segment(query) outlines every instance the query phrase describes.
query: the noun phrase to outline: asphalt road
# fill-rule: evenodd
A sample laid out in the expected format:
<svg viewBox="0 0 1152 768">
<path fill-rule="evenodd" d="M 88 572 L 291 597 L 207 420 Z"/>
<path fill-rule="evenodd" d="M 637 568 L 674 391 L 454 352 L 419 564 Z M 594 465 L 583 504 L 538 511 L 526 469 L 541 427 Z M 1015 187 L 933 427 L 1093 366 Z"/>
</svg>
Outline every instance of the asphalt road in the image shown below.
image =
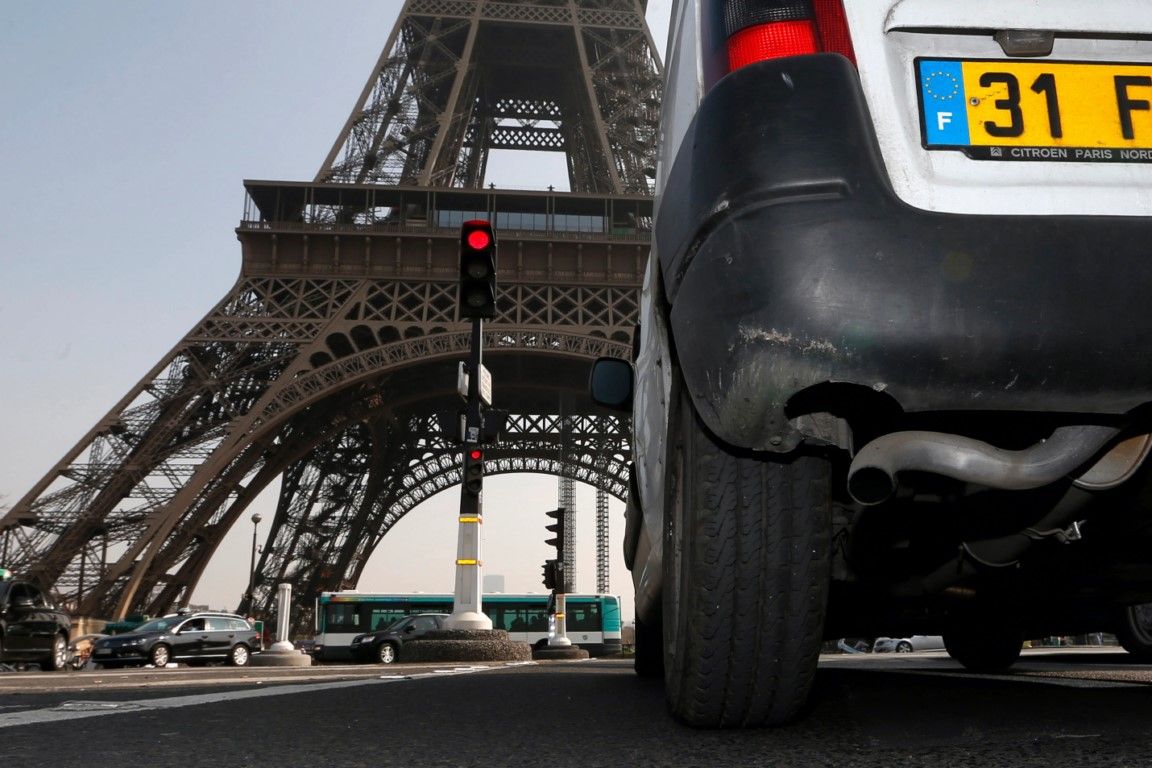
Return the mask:
<svg viewBox="0 0 1152 768">
<path fill-rule="evenodd" d="M 698 731 L 679 726 L 666 715 L 660 683 L 636 679 L 626 659 L 485 666 L 397 665 L 390 667 L 322 667 L 303 670 L 217 668 L 50 674 L 26 672 L 0 675 L 0 766 L 101 766 L 142 765 L 203 766 L 673 766 L 948 766 L 1152 766 L 1152 669 L 1134 665 L 1122 651 L 1031 651 L 1008 675 L 978 677 L 967 674 L 943 654 L 829 656 L 822 659 L 812 709 L 801 723 L 780 730 Z"/>
</svg>

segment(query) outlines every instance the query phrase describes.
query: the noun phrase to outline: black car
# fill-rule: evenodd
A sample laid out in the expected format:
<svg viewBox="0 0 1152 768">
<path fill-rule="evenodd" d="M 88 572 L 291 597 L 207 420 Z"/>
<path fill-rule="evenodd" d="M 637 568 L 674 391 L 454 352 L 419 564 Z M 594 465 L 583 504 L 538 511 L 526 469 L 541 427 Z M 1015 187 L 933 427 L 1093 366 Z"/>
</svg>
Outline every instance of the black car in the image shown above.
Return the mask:
<svg viewBox="0 0 1152 768">
<path fill-rule="evenodd" d="M 404 642 L 423 635 L 430 631 L 442 629 L 448 614 L 436 614 L 426 613 L 413 615 L 400 619 L 383 629 L 355 637 L 351 645 L 351 653 L 354 660 L 363 663 L 376 662 L 388 665 L 398 660 Z"/>
<path fill-rule="evenodd" d="M 91 660 L 105 668 L 150 664 L 160 667 L 179 661 L 191 664 L 224 661 L 233 666 L 246 666 L 252 652 L 261 648 L 260 635 L 245 618 L 235 614 L 208 612 L 169 615 L 146 622 L 127 633 L 106 637 L 97 641 L 92 649 Z"/>
<path fill-rule="evenodd" d="M 15 580 L 0 582 L 0 663 L 37 662 L 46 672 L 65 669 L 69 658 L 68 642 L 71 631 L 71 621 L 67 614 L 57 610 L 37 586 L 29 582 Z"/>
</svg>

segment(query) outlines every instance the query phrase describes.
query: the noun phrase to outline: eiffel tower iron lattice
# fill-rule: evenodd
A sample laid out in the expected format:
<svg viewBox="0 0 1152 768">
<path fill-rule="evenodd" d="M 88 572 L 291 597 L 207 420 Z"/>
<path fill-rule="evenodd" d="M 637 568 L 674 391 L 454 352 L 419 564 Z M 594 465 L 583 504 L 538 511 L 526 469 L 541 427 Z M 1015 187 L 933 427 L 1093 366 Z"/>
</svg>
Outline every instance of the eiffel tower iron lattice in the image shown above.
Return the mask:
<svg viewBox="0 0 1152 768">
<path fill-rule="evenodd" d="M 276 512 L 256 569 L 250 612 L 269 612 L 278 582 L 293 583 L 295 626 L 311 623 L 311 600 L 319 591 L 353 587 L 381 537 L 420 502 L 460 481 L 459 449 L 446 440 L 447 420 L 456 411 L 455 368 L 469 348 L 469 327 L 456 316 L 458 228 L 464 218 L 489 217 L 500 234 L 500 314 L 485 327 L 486 362 L 499 386 L 496 405 L 511 412 L 506 432 L 486 453 L 486 474 L 536 472 L 572 477 L 622 499 L 627 492 L 628 424 L 593 407 L 583 390 L 589 362 L 598 356 L 629 357 L 651 227 L 650 187 L 661 68 L 638 0 L 407 0 L 369 82 L 314 182 L 246 182 L 246 205 L 237 231 L 242 253 L 241 277 L 225 297 L 0 519 L 0 562 L 43 584 L 78 616 L 118 618 L 130 613 L 157 614 L 187 602 L 220 542 L 262 490 L 281 480 Z M 564 152 L 572 192 L 484 189 L 488 153 L 497 148 Z"/>
</svg>

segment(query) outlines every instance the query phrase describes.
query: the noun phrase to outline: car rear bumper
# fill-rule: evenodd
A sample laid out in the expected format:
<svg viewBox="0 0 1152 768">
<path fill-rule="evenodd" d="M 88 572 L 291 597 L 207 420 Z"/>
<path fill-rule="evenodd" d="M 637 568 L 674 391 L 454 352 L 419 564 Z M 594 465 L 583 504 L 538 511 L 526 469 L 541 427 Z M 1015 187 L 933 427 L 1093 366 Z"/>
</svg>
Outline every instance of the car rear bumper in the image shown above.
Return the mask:
<svg viewBox="0 0 1152 768">
<path fill-rule="evenodd" d="M 670 304 L 670 328 L 690 394 L 709 428 L 728 443 L 752 449 L 789 450 L 799 441 L 787 408 L 796 395 L 824 382 L 845 383 L 885 393 L 904 411 L 1001 410 L 1122 414 L 1152 400 L 1152 358 L 1142 351 L 1152 331 L 1148 243 L 1152 241 L 1152 220 L 1146 217 L 961 215 L 936 213 L 906 206 L 892 191 L 854 68 L 840 56 L 820 55 L 758 63 L 727 76 L 705 98 L 667 180 L 657 213 L 656 244 Z M 1043 213 L 1042 190 L 1037 190 L 1037 214 Z"/>
</svg>

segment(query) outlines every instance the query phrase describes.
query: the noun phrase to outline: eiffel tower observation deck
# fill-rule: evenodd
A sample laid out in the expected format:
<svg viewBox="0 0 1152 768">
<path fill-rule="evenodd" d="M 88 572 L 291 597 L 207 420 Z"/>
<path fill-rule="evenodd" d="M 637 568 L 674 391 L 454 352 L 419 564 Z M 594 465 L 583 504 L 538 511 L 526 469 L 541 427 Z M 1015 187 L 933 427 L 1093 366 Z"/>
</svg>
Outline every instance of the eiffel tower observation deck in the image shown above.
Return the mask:
<svg viewBox="0 0 1152 768">
<path fill-rule="evenodd" d="M 305 181 L 246 180 L 244 210 L 237 230 L 243 263 L 235 286 L 0 519 L 0 563 L 48 588 L 77 616 L 113 619 L 136 613 L 156 615 L 186 604 L 221 542 L 264 489 L 279 482 L 277 508 L 241 612 L 269 612 L 280 581 L 293 583 L 295 623 L 308 625 L 316 593 L 356 586 L 370 555 L 396 523 L 429 497 L 460 482 L 460 455 L 445 433 L 459 404 L 455 368 L 467 355 L 470 326 L 456 315 L 460 222 L 477 217 L 492 220 L 499 237 L 499 314 L 485 326 L 485 361 L 496 383 L 496 407 L 510 411 L 505 433 L 485 452 L 487 474 L 536 472 L 574 478 L 622 499 L 627 489 L 628 424 L 592 406 L 585 394 L 588 366 L 598 356 L 630 357 L 649 242 L 661 68 L 640 0 L 407 0 L 366 83 L 315 178 Z M 504 190 L 486 182 L 492 150 L 553 152 L 564 158 L 570 189 Z"/>
</svg>

